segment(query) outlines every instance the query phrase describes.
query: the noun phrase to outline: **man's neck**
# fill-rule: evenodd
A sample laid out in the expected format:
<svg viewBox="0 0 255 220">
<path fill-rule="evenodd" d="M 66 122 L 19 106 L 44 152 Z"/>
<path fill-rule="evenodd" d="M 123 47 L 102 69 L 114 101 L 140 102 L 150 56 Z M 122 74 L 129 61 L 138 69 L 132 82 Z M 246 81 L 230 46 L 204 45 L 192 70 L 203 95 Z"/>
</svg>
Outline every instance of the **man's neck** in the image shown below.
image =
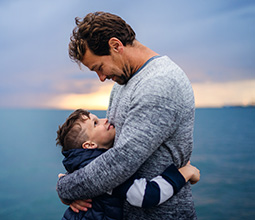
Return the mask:
<svg viewBox="0 0 255 220">
<path fill-rule="evenodd" d="M 152 57 L 157 55 L 159 54 L 155 52 L 149 48 L 145 46 L 136 40 L 135 40 L 132 46 L 127 46 L 126 49 L 126 56 L 133 73 L 134 73 L 140 68 L 144 65 L 144 63 Z"/>
</svg>

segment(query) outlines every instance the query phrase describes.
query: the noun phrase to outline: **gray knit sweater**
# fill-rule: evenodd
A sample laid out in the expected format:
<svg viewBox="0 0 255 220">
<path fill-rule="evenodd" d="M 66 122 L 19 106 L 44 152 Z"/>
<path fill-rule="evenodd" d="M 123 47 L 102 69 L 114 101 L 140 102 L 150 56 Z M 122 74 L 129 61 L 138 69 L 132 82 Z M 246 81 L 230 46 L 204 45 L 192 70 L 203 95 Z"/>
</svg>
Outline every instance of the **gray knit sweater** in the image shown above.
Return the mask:
<svg viewBox="0 0 255 220">
<path fill-rule="evenodd" d="M 190 158 L 193 145 L 193 134 L 194 114 L 195 110 L 193 92 L 190 82 L 184 72 L 173 62 L 167 56 L 154 59 L 141 68 L 137 74 L 130 79 L 126 85 L 122 85 L 115 84 L 112 90 L 107 116 L 110 122 L 114 124 L 116 128 L 115 146 L 96 159 L 87 166 L 71 174 L 61 178 L 58 182 L 57 189 L 60 198 L 65 199 L 72 200 L 84 198 L 92 198 L 108 191 L 112 189 L 127 179 L 137 171 L 143 177 L 151 179 L 164 171 L 172 162 L 178 167 L 185 165 Z M 124 209 L 124 219 L 162 220 L 169 219 L 196 219 L 196 215 L 190 187 L 187 183 L 179 193 L 166 202 L 154 208 L 146 209 L 133 207 L 126 202 Z"/>
</svg>

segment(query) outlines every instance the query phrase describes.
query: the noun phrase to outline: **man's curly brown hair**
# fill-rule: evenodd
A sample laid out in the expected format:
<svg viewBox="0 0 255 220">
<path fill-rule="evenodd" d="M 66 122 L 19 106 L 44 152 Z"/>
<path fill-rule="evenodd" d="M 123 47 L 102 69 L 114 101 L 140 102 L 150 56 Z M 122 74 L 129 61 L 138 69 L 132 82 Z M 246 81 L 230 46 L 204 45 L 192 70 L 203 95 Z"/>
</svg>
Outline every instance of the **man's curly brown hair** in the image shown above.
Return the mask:
<svg viewBox="0 0 255 220">
<path fill-rule="evenodd" d="M 110 13 L 102 12 L 96 12 L 87 14 L 84 19 L 76 18 L 75 19 L 76 26 L 73 31 L 72 35 L 70 39 L 69 48 L 69 57 L 76 62 L 80 64 L 86 51 L 87 46 L 95 55 L 103 56 L 104 55 L 110 55 L 109 45 L 108 42 L 110 38 L 115 37 L 121 41 L 124 46 L 128 45 L 132 45 L 135 38 L 135 33 L 133 29 L 120 17 L 116 15 Z"/>
<path fill-rule="evenodd" d="M 62 146 L 62 152 L 65 151 L 72 149 L 81 148 L 83 143 L 88 140 L 88 136 L 86 135 L 86 131 L 82 130 L 82 128 L 79 122 L 83 122 L 85 119 L 81 116 L 85 116 L 89 118 L 90 111 L 89 113 L 88 111 L 81 109 L 77 109 L 77 110 L 70 114 L 70 115 L 62 126 L 59 126 L 59 128 L 57 132 L 56 145 L 58 145 Z"/>
</svg>

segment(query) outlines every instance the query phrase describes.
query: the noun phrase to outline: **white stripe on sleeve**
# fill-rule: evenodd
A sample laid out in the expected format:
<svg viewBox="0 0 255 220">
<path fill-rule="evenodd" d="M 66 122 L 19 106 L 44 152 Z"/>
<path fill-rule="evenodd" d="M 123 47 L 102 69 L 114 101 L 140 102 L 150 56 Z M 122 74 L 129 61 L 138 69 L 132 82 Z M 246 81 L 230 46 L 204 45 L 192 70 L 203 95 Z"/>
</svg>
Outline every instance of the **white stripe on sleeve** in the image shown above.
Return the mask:
<svg viewBox="0 0 255 220">
<path fill-rule="evenodd" d="M 159 204 L 163 203 L 164 202 L 170 198 L 171 198 L 174 192 L 172 185 L 165 180 L 162 176 L 158 176 L 154 178 L 150 181 L 152 181 L 156 182 L 159 186 L 160 190 L 160 200 Z"/>
<path fill-rule="evenodd" d="M 147 182 L 145 178 L 139 178 L 141 179 L 136 179 L 132 185 L 129 189 L 126 196 L 127 196 L 127 200 L 131 205 L 139 207 L 142 207 L 143 200 L 145 192 L 145 190 Z"/>
</svg>

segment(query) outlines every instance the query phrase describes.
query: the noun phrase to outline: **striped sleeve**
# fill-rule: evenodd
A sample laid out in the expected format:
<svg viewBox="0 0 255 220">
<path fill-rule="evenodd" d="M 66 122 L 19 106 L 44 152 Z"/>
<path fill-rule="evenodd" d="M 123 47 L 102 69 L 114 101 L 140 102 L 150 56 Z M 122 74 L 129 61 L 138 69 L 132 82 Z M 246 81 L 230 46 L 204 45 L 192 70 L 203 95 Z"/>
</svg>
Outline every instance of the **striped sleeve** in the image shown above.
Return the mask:
<svg viewBox="0 0 255 220">
<path fill-rule="evenodd" d="M 149 181 L 144 178 L 138 178 L 136 174 L 130 179 L 123 184 L 113 190 L 113 195 L 124 198 L 132 205 L 138 207 L 148 208 L 150 207 L 159 205 L 164 202 L 170 198 L 182 188 L 186 183 L 184 178 L 179 172 L 177 168 L 172 164 L 159 176 L 156 177 Z"/>
</svg>

